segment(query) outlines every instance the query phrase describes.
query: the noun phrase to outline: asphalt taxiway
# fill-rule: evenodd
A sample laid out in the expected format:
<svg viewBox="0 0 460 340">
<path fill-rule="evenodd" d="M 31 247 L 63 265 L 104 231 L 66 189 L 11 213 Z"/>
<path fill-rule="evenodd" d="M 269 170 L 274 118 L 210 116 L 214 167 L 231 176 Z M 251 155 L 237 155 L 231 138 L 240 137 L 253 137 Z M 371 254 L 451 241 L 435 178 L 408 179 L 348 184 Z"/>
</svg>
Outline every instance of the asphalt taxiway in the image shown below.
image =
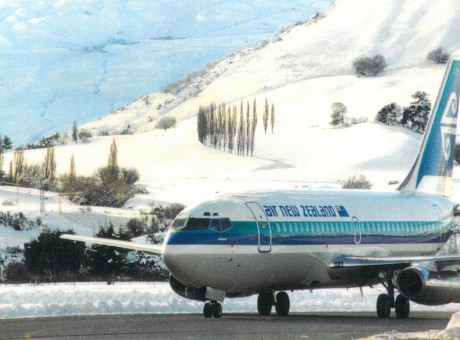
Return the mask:
<svg viewBox="0 0 460 340">
<path fill-rule="evenodd" d="M 374 313 L 312 313 L 292 314 L 287 317 L 279 317 L 275 316 L 263 317 L 256 314 L 226 314 L 220 319 L 205 319 L 202 315 L 194 314 L 149 314 L 80 316 L 14 319 L 0 319 L 0 339 L 120 339 L 282 339 L 355 339 L 392 331 L 405 332 L 418 332 L 426 330 L 440 330 L 445 328 L 452 313 L 412 313 L 411 318 L 403 320 L 394 318 L 386 319 L 378 319 Z"/>
</svg>

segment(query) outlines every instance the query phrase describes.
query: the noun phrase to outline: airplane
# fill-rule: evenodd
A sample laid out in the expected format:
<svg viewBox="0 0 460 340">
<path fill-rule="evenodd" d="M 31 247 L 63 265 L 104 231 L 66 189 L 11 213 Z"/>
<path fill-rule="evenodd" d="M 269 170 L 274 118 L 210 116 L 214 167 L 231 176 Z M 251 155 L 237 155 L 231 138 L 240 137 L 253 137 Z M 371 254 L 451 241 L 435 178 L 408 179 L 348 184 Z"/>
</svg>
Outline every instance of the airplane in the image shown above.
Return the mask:
<svg viewBox="0 0 460 340">
<path fill-rule="evenodd" d="M 203 315 L 207 318 L 221 318 L 223 299 L 251 296 L 258 293 L 257 308 L 259 315 L 270 315 L 274 306 L 278 316 L 287 316 L 291 307 L 287 291 L 345 288 L 383 285 L 388 293 L 378 296 L 376 307 L 378 318 L 389 318 L 393 308 L 397 318 L 409 318 L 410 301 L 426 305 L 439 305 L 460 301 L 460 275 L 455 266 L 460 263 L 460 254 L 445 254 L 439 251 L 457 231 L 460 215 L 460 207 L 450 200 L 460 88 L 460 60 L 450 60 L 417 156 L 412 168 L 397 190 L 390 192 L 377 192 L 370 190 L 318 190 L 262 191 L 223 195 L 186 208 L 176 218 L 169 229 L 162 245 L 137 244 L 132 242 L 62 234 L 64 239 L 131 249 L 160 255 L 170 272 L 170 285 L 174 292 L 185 298 L 204 302 Z"/>
</svg>

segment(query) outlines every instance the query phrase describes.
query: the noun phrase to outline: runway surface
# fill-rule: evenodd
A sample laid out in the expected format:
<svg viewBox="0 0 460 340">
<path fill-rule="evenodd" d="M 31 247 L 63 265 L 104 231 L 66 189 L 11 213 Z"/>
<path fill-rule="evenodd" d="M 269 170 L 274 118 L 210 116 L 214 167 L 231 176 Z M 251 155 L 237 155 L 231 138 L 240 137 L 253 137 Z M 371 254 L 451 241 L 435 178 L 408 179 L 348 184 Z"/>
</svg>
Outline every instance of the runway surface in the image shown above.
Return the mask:
<svg viewBox="0 0 460 340">
<path fill-rule="evenodd" d="M 354 339 L 392 331 L 407 332 L 417 332 L 425 330 L 440 330 L 445 328 L 452 313 L 413 313 L 410 319 L 400 320 L 393 317 L 385 320 L 377 318 L 373 313 L 316 313 L 306 314 L 302 313 L 283 317 L 272 316 L 268 317 L 262 317 L 255 314 L 231 314 L 225 315 L 220 319 L 204 319 L 202 315 L 194 314 L 149 314 L 82 316 L 18 319 L 6 319 L 0 320 L 0 339 L 51 339 L 56 338 L 81 339 L 230 339 Z"/>
</svg>

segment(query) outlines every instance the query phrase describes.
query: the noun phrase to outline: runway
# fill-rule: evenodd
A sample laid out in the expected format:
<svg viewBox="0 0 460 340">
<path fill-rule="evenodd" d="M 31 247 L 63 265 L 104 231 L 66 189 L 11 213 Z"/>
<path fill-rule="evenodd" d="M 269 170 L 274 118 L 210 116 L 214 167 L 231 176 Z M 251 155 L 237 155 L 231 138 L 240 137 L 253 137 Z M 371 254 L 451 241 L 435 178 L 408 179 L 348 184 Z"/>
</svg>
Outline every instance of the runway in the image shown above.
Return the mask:
<svg viewBox="0 0 460 340">
<path fill-rule="evenodd" d="M 377 318 L 373 313 L 315 313 L 307 314 L 303 313 L 282 317 L 273 316 L 267 317 L 262 317 L 255 314 L 226 314 L 220 319 L 204 319 L 201 314 L 150 314 L 79 316 L 20 319 L 6 319 L 0 320 L 0 339 L 54 339 L 58 338 L 77 339 L 214 339 L 281 339 L 354 339 L 392 331 L 405 332 L 417 332 L 427 330 L 440 330 L 445 328 L 452 313 L 413 313 L 410 319 L 402 320 L 393 317 L 385 320 Z"/>
</svg>

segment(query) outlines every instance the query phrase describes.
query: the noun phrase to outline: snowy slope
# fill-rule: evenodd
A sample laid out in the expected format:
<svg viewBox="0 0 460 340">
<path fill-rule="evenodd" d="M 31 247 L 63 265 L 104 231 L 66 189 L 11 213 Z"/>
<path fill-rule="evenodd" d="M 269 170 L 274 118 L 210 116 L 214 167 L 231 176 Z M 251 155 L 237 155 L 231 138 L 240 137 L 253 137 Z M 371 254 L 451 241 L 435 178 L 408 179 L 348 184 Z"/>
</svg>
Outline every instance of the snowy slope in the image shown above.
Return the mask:
<svg viewBox="0 0 460 340">
<path fill-rule="evenodd" d="M 1 133 L 12 136 L 16 145 L 34 141 L 44 135 L 70 128 L 74 120 L 80 123 L 94 119 L 130 102 L 141 95 L 158 90 L 169 83 L 182 78 L 220 57 L 266 39 L 286 25 L 308 17 L 328 4 L 329 0 L 305 1 L 301 0 L 277 1 L 219 1 L 107 0 L 77 1 L 69 0 L 55 1 L 1 0 L 0 5 L 0 115 L 2 120 Z"/>
<path fill-rule="evenodd" d="M 135 132 L 153 128 L 156 119 L 167 114 L 182 119 L 196 115 L 199 106 L 215 102 L 237 103 L 242 98 L 273 96 L 283 93 L 283 98 L 274 100 L 278 106 L 288 103 L 290 111 L 295 110 L 295 114 L 308 113 L 320 116 L 323 123 L 333 101 L 342 100 L 349 108 L 350 115 L 357 117 L 363 116 L 374 117 L 377 110 L 391 101 L 407 104 L 416 90 L 422 90 L 435 96 L 438 84 L 433 77 L 442 76 L 442 68 L 426 62 L 426 55 L 436 47 L 443 46 L 454 55 L 460 53 L 460 27 L 456 24 L 460 19 L 460 4 L 454 0 L 444 1 L 440 4 L 426 0 L 416 2 L 387 0 L 382 1 L 340 0 L 323 14 L 302 24 L 295 25 L 284 30 L 266 44 L 260 44 L 229 56 L 190 77 L 184 82 L 171 86 L 168 94 L 151 94 L 146 104 L 145 97 L 117 112 L 87 126 L 97 130 L 120 131 L 120 126 L 126 127 L 129 123 Z M 383 54 L 388 64 L 387 71 L 378 77 L 370 79 L 357 79 L 353 74 L 351 63 L 357 56 Z M 291 94 L 286 99 L 285 93 Z"/>
</svg>

